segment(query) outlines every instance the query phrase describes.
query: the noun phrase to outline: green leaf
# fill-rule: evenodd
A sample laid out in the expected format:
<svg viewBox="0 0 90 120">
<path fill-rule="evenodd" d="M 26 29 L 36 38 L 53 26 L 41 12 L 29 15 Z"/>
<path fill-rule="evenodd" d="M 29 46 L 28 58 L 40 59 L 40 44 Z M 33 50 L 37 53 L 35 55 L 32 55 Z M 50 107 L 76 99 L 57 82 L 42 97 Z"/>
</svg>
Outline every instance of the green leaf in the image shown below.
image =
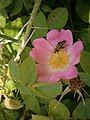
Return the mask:
<svg viewBox="0 0 90 120">
<path fill-rule="evenodd" d="M 26 58 L 23 62 L 20 67 L 20 82 L 21 82 L 25 84 L 30 83 L 31 84 L 35 82 L 36 80 L 36 71 L 35 62 L 30 58 Z"/>
<path fill-rule="evenodd" d="M 47 20 L 48 24 L 49 27 L 52 28 L 60 29 L 64 27 L 66 25 L 68 18 L 68 12 L 66 8 L 57 8 L 53 10 L 49 15 Z"/>
<path fill-rule="evenodd" d="M 41 6 L 41 9 L 45 12 L 51 12 L 52 10 L 49 6 L 45 5 Z"/>
<path fill-rule="evenodd" d="M 21 56 L 21 61 L 24 61 L 28 56 L 31 49 L 30 47 L 26 46 L 24 50 L 22 51 Z"/>
<path fill-rule="evenodd" d="M 5 119 L 3 115 L 3 111 L 1 107 L 1 104 L 0 106 L 0 120 L 5 120 Z"/>
<path fill-rule="evenodd" d="M 31 93 L 30 92 L 29 88 L 24 85 L 24 84 L 20 82 L 16 82 L 16 85 L 17 89 L 21 90 L 19 91 L 25 94 L 33 94 Z"/>
<path fill-rule="evenodd" d="M 21 93 L 21 96 L 24 101 L 25 105 L 26 105 L 27 109 L 31 109 L 34 113 L 38 113 L 39 115 L 40 111 L 40 108 L 38 100 L 36 96 L 35 95 L 25 94 Z"/>
<path fill-rule="evenodd" d="M 7 14 L 5 9 L 1 9 L 0 12 L 0 27 L 3 28 L 5 27 Z"/>
<path fill-rule="evenodd" d="M 89 28 L 86 33 L 85 32 L 82 36 L 82 40 L 90 44 L 90 28 Z"/>
<path fill-rule="evenodd" d="M 11 4 L 9 9 L 10 11 L 10 16 L 13 16 L 17 14 L 21 11 L 22 7 L 23 7 L 22 0 L 13 0 L 12 4 Z"/>
<path fill-rule="evenodd" d="M 87 0 L 87 4 L 84 0 L 78 0 L 77 2 L 76 9 L 77 13 L 82 20 L 87 23 L 90 23 L 90 6 L 89 2 L 90 2 L 89 0 Z"/>
<path fill-rule="evenodd" d="M 85 30 L 87 31 L 82 31 L 80 36 L 82 40 L 84 46 L 84 50 L 88 52 L 90 51 L 90 28 L 89 28 L 87 29 Z"/>
<path fill-rule="evenodd" d="M 49 104 L 49 115 L 53 118 L 55 119 L 53 120 L 68 120 L 70 115 L 69 111 L 66 106 L 62 103 L 55 100 L 52 100 Z"/>
<path fill-rule="evenodd" d="M 16 62 L 12 59 L 12 60 L 9 61 L 9 73 L 12 78 L 16 80 L 20 79 L 19 78 L 19 68 Z"/>
<path fill-rule="evenodd" d="M 5 120 L 14 120 L 14 117 L 13 112 L 6 109 L 2 111 L 4 112 L 3 113 Z"/>
<path fill-rule="evenodd" d="M 18 18 L 12 22 L 10 21 L 7 22 L 4 30 L 5 35 L 6 35 L 13 38 L 14 37 L 15 37 L 18 32 L 19 32 L 23 25 L 22 23 L 22 19 L 20 18 Z"/>
<path fill-rule="evenodd" d="M 43 12 L 40 11 L 37 15 L 35 20 L 34 27 L 36 27 L 35 32 L 32 37 L 32 40 L 36 38 L 45 36 L 48 31 L 46 18 L 45 17 L 43 13 Z M 47 28 L 47 29 L 46 30 L 46 28 Z"/>
<path fill-rule="evenodd" d="M 2 9 L 6 7 L 11 4 L 12 0 L 0 0 L 0 9 Z"/>
<path fill-rule="evenodd" d="M 70 112 L 71 112 L 75 109 L 77 105 L 77 101 L 76 101 L 72 99 L 65 99 L 62 101 L 64 105 L 66 105 Z"/>
<path fill-rule="evenodd" d="M 11 40 L 13 42 L 17 42 L 17 40 L 15 39 L 2 34 L 0 34 L 0 37 L 3 38 L 5 38 L 0 41 Z"/>
<path fill-rule="evenodd" d="M 32 120 L 54 120 L 46 116 L 40 115 L 32 115 Z"/>
<path fill-rule="evenodd" d="M 0 120 L 15 120 L 13 114 L 13 112 L 6 109 L 3 109 L 0 105 Z"/>
<path fill-rule="evenodd" d="M 81 72 L 79 74 L 81 78 L 81 80 L 85 82 L 86 85 L 90 86 L 90 74 L 85 73 Z"/>
<path fill-rule="evenodd" d="M 53 98 L 60 94 L 62 91 L 62 86 L 61 82 L 57 82 L 59 83 L 52 83 L 54 84 L 50 83 L 39 83 L 35 85 L 35 88 L 38 93 L 42 95 L 41 96 L 45 97 L 49 99 Z M 48 93 L 48 94 L 47 95 L 47 93 Z"/>
<path fill-rule="evenodd" d="M 22 0 L 25 8 L 27 11 L 28 13 L 30 10 L 33 6 L 32 2 L 29 0 Z"/>
<path fill-rule="evenodd" d="M 73 113 L 73 117 L 81 120 L 87 120 L 88 119 L 89 120 L 90 118 L 90 98 L 86 98 L 88 99 L 85 99 L 85 104 L 84 106 L 82 101 L 81 101 L 76 108 Z"/>
<path fill-rule="evenodd" d="M 85 51 L 83 51 L 81 55 L 80 63 L 83 69 L 86 73 L 90 74 L 90 53 L 89 53 Z"/>
</svg>

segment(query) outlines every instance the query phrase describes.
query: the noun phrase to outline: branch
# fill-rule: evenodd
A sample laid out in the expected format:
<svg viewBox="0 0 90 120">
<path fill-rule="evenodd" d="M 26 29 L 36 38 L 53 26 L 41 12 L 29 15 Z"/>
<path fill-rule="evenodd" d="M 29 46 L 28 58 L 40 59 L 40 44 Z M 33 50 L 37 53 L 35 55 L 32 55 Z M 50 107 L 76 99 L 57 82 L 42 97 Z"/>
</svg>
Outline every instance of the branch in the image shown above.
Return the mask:
<svg viewBox="0 0 90 120">
<path fill-rule="evenodd" d="M 31 16 L 29 20 L 29 22 L 26 30 L 25 37 L 24 41 L 26 42 L 31 32 L 32 27 L 36 16 L 40 6 L 41 2 L 41 0 L 35 0 L 35 4 L 32 11 Z"/>
<path fill-rule="evenodd" d="M 13 60 L 18 61 L 19 61 L 20 57 L 20 55 L 29 41 L 35 31 L 35 29 L 32 33 L 31 32 L 34 21 L 40 6 L 42 0 L 35 0 L 35 4 L 32 11 L 28 24 L 26 29 L 25 36 L 24 40 L 22 42 L 17 54 L 15 59 Z M 29 34 L 31 33 L 31 35 Z"/>
</svg>

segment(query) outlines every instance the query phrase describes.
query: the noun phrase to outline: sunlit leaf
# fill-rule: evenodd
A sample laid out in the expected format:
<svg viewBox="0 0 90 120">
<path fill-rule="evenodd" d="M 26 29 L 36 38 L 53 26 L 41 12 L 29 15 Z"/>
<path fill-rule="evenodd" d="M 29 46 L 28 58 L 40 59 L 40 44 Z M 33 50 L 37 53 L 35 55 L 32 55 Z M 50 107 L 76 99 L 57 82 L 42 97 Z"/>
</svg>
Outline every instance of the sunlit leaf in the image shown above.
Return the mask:
<svg viewBox="0 0 90 120">
<path fill-rule="evenodd" d="M 53 118 L 55 119 L 53 120 L 68 120 L 70 115 L 69 111 L 66 106 L 62 103 L 55 100 L 52 100 L 49 104 L 49 115 Z"/>
<path fill-rule="evenodd" d="M 3 28 L 5 27 L 6 21 L 7 13 L 5 9 L 1 9 L 0 12 L 0 27 Z"/>
<path fill-rule="evenodd" d="M 0 37 L 3 38 L 1 41 L 11 40 L 13 42 L 17 42 L 17 40 L 8 36 L 1 34 L 0 33 Z"/>
<path fill-rule="evenodd" d="M 5 35 L 9 36 L 10 37 L 14 38 L 18 32 L 19 32 L 23 25 L 22 23 L 22 19 L 20 18 L 18 18 L 12 22 L 10 21 L 7 22 L 4 30 Z"/>
<path fill-rule="evenodd" d="M 32 120 L 54 120 L 46 116 L 40 115 L 32 115 Z"/>
<path fill-rule="evenodd" d="M 5 88 L 7 88 L 11 91 L 15 90 L 16 89 L 16 85 L 14 81 L 12 80 L 14 79 L 8 79 L 5 84 Z"/>
</svg>

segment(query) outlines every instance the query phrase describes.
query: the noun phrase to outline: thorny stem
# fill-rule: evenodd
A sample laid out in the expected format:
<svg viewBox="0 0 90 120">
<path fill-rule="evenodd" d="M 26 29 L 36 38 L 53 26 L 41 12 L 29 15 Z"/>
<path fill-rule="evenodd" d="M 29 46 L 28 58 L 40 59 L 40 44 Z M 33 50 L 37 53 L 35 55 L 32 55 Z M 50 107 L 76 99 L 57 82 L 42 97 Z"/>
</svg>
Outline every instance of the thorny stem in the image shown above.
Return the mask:
<svg viewBox="0 0 90 120">
<path fill-rule="evenodd" d="M 35 0 L 35 4 L 32 11 L 28 24 L 26 29 L 25 36 L 24 40 L 22 42 L 17 54 L 15 59 L 13 60 L 18 61 L 20 59 L 20 55 L 24 49 L 26 45 L 29 41 L 31 37 L 28 37 L 32 35 L 30 35 L 32 28 L 33 24 L 38 11 L 42 0 Z M 34 30 L 34 32 L 35 32 L 35 31 Z"/>
</svg>

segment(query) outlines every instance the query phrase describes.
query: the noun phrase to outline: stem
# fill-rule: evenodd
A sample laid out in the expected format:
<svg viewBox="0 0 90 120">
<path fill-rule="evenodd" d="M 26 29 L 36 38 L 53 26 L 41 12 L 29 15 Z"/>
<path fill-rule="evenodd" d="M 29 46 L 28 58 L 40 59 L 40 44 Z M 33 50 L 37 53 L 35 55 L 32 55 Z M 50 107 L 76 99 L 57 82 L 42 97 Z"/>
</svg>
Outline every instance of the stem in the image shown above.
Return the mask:
<svg viewBox="0 0 90 120">
<path fill-rule="evenodd" d="M 24 44 L 22 40 L 22 43 L 19 49 L 15 59 L 13 60 L 15 61 L 19 61 L 20 57 L 20 55 L 24 49 L 31 38 L 35 31 L 34 29 L 30 36 Z"/>
<path fill-rule="evenodd" d="M 26 106 L 23 113 L 23 114 L 20 120 L 25 120 L 25 118 L 27 111 Z"/>
<path fill-rule="evenodd" d="M 25 36 L 24 42 L 26 42 L 31 32 L 32 27 L 36 16 L 40 6 L 41 2 L 41 0 L 35 0 L 35 4 L 32 11 L 31 16 L 29 20 L 28 27 L 27 25 Z"/>
<path fill-rule="evenodd" d="M 21 29 L 18 34 L 13 38 L 15 39 L 19 39 L 19 38 L 21 35 L 24 29 L 28 24 L 29 20 Z"/>
<path fill-rule="evenodd" d="M 30 35 L 34 21 L 40 6 L 42 0 L 35 0 L 35 5 L 34 6 L 29 20 L 28 23 L 25 34 L 25 37 L 23 41 L 22 42 L 17 54 L 15 59 L 13 60 L 18 61 L 19 61 L 20 57 L 20 55 L 29 41 L 35 31 L 36 30 L 33 31 L 31 35 Z"/>
</svg>

